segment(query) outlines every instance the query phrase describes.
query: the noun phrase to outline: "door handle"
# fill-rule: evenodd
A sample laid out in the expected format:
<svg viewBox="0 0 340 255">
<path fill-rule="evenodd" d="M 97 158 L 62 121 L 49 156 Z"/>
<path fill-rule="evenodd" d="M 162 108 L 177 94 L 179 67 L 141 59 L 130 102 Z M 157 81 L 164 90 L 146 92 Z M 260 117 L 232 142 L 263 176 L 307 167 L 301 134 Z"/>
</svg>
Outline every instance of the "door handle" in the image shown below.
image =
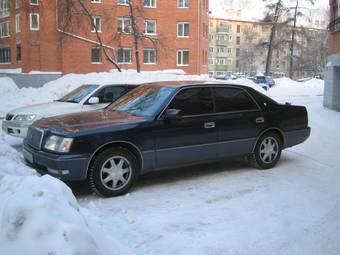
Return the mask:
<svg viewBox="0 0 340 255">
<path fill-rule="evenodd" d="M 265 120 L 264 117 L 260 117 L 256 118 L 256 123 L 264 123 Z"/>
<path fill-rule="evenodd" d="M 213 122 L 206 122 L 208 123 L 204 123 L 204 128 L 208 129 L 213 128 L 215 128 L 215 123 Z"/>
</svg>

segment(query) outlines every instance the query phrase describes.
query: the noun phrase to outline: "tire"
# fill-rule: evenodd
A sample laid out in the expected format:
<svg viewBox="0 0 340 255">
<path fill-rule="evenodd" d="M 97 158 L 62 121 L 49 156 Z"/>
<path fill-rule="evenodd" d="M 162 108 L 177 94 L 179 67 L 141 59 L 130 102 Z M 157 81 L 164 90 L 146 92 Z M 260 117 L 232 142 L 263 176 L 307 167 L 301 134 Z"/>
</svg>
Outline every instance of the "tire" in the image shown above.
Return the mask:
<svg viewBox="0 0 340 255">
<path fill-rule="evenodd" d="M 280 159 L 282 150 L 282 140 L 280 136 L 276 133 L 274 132 L 269 132 L 261 136 L 257 143 L 255 147 L 254 153 L 250 156 L 250 161 L 253 166 L 259 169 L 269 169 L 274 167 Z M 265 146 L 270 146 L 268 147 Z"/>
<path fill-rule="evenodd" d="M 90 166 L 87 179 L 90 187 L 95 193 L 101 196 L 106 197 L 111 197 L 123 195 L 129 191 L 136 181 L 139 175 L 139 170 L 140 172 L 138 161 L 134 154 L 127 149 L 120 147 L 114 147 L 106 149 L 97 155 Z"/>
</svg>

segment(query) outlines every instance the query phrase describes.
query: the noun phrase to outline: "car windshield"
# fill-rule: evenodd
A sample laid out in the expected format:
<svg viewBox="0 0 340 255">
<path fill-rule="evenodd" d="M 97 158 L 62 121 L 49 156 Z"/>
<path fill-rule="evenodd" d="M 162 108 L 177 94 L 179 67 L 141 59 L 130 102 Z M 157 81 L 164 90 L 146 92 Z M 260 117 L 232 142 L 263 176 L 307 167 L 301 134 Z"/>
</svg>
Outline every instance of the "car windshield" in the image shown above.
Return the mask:
<svg viewBox="0 0 340 255">
<path fill-rule="evenodd" d="M 123 113 L 130 115 L 147 117 L 155 115 L 157 111 L 160 107 L 165 101 L 172 93 L 176 89 L 173 87 L 165 87 L 154 85 L 145 85 L 131 91 L 115 102 L 107 108 L 108 110 Z"/>
<path fill-rule="evenodd" d="M 65 96 L 58 100 L 57 101 L 63 102 L 78 103 L 81 101 L 96 89 L 100 85 L 83 85 L 81 86 L 67 94 Z"/>
</svg>

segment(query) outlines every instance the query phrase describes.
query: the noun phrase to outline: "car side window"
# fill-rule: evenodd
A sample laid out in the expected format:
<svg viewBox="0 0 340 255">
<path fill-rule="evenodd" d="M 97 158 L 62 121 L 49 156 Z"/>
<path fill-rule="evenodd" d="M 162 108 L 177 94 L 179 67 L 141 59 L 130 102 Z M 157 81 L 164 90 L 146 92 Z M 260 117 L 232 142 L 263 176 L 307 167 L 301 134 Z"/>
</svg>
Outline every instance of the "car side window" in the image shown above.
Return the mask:
<svg viewBox="0 0 340 255">
<path fill-rule="evenodd" d="M 168 106 L 168 109 L 176 109 L 181 110 L 180 114 L 183 116 L 197 115 L 204 114 L 213 113 L 213 101 L 211 92 L 210 88 L 191 88 L 189 89 L 185 89 L 179 92 Z"/>
<path fill-rule="evenodd" d="M 111 103 L 115 101 L 119 98 L 124 95 L 126 90 L 125 87 L 119 86 L 109 86 L 111 87 L 106 87 L 97 92 L 95 96 L 97 96 L 99 99 L 99 103 Z"/>
<path fill-rule="evenodd" d="M 225 88 L 219 87 L 213 89 L 214 93 L 216 108 L 216 112 L 218 113 L 229 112 L 240 111 L 253 110 L 257 110 L 258 108 L 257 104 L 254 101 L 247 92 L 242 89 L 236 88 Z"/>
</svg>

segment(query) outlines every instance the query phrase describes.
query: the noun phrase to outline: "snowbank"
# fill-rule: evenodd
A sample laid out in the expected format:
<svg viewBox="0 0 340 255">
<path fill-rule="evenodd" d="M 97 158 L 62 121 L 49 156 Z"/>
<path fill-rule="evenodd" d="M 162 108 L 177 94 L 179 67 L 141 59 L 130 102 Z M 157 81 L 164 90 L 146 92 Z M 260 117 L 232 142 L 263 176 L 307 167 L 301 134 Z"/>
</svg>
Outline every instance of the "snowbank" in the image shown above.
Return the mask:
<svg viewBox="0 0 340 255">
<path fill-rule="evenodd" d="M 110 251 L 110 254 L 122 254 L 123 249 L 126 250 L 126 247 L 121 247 L 110 237 L 101 230 L 100 223 L 97 219 L 92 216 L 90 212 L 79 207 L 76 199 L 66 184 L 57 179 L 47 175 L 42 177 L 33 170 L 24 164 L 22 156 L 5 142 L 0 132 L 0 244 L 0 255 L 21 255 L 25 254 L 44 255 L 50 254 L 57 255 L 95 255 L 104 254 L 101 250 Z"/>
<path fill-rule="evenodd" d="M 11 147 L 0 137 L 0 250 L 0 254 L 7 255 L 35 254 L 36 255 L 51 254 L 60 255 L 73 254 L 96 255 L 100 253 L 95 241 L 90 231 L 87 226 L 87 222 L 81 213 L 76 200 L 71 191 L 64 183 L 50 176 L 46 176 L 40 177 L 35 171 L 23 164 L 21 155 Z"/>
<path fill-rule="evenodd" d="M 292 80 L 288 78 L 278 78 L 280 79 L 275 79 L 276 83 L 276 86 L 272 87 L 268 92 L 267 94 L 272 97 L 276 99 L 281 98 L 291 98 L 305 96 L 316 96 L 323 95 L 324 87 L 324 81 L 319 79 L 314 78 L 304 82 L 297 82 Z"/>
<path fill-rule="evenodd" d="M 120 73 L 115 70 L 110 72 L 79 74 L 68 74 L 56 80 L 46 83 L 42 88 L 26 88 L 18 89 L 16 85 L 11 78 L 3 77 L 0 78 L 0 118 L 4 116 L 9 110 L 28 105 L 52 101 L 61 97 L 70 91 L 83 84 L 87 84 L 91 83 L 96 84 L 127 84 L 131 83 L 133 84 L 144 83 L 152 81 L 184 80 L 212 80 L 206 75 L 199 76 L 197 75 L 185 75 L 184 71 L 174 70 L 169 70 L 150 72 L 145 72 L 137 73 L 133 70 L 126 70 Z"/>
</svg>

